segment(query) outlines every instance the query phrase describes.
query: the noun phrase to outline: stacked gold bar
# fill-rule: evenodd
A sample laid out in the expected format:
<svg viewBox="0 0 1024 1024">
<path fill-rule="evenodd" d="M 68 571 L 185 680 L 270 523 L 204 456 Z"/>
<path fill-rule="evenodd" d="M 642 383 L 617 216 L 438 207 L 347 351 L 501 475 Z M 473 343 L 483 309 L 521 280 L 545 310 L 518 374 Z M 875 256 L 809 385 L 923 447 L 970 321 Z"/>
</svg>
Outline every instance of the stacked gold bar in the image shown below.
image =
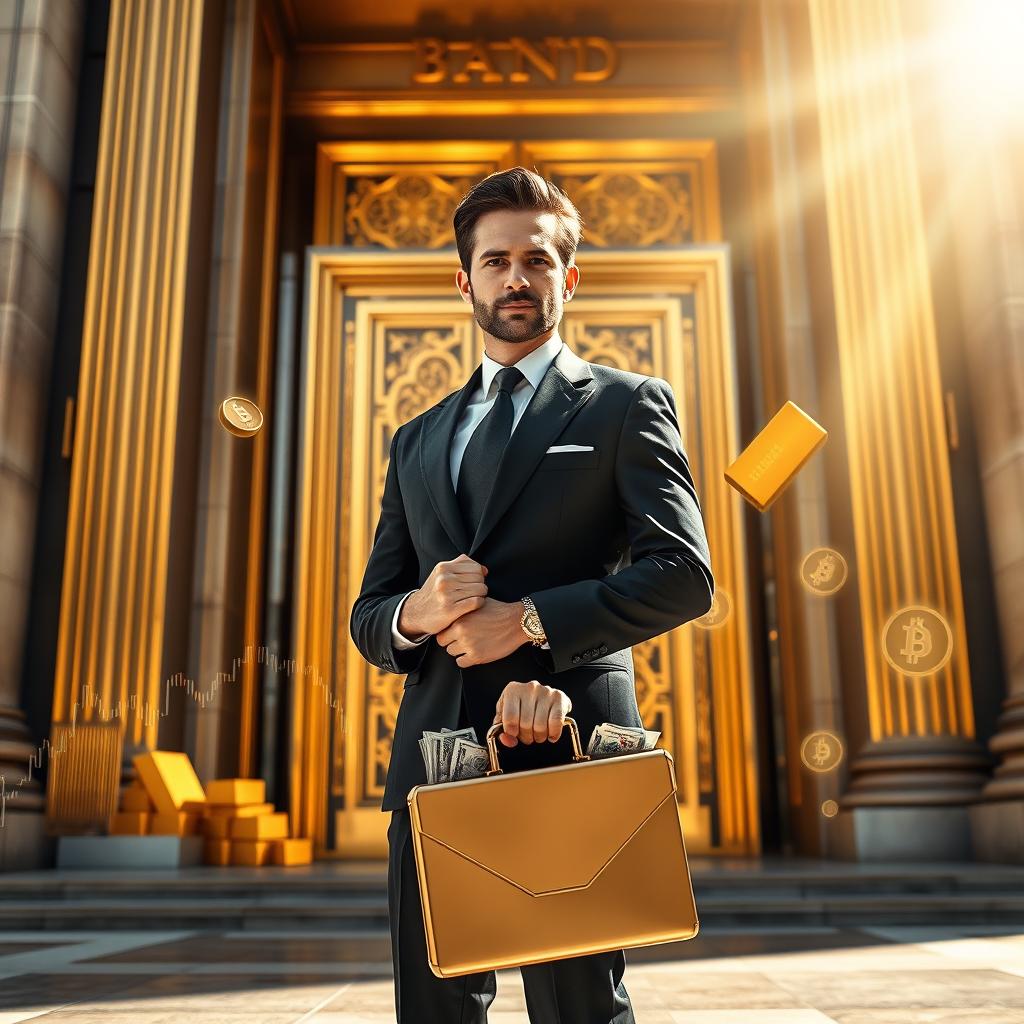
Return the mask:
<svg viewBox="0 0 1024 1024">
<path fill-rule="evenodd" d="M 187 755 L 179 752 L 154 751 L 137 755 L 133 760 L 140 777 L 122 793 L 120 808 L 111 819 L 110 834 L 131 835 L 204 835 L 204 863 L 212 865 L 260 866 L 265 864 L 292 865 L 310 864 L 312 860 L 311 839 L 289 837 L 288 814 L 275 812 L 273 804 L 265 801 L 265 784 L 263 779 L 228 778 L 211 781 L 205 791 Z"/>
<path fill-rule="evenodd" d="M 122 793 L 119 810 L 111 817 L 109 832 L 115 835 L 161 835 L 184 836 L 198 834 L 202 807 L 205 803 L 205 794 L 187 756 L 181 752 L 155 751 L 137 755 L 132 759 L 139 777 Z"/>
<path fill-rule="evenodd" d="M 208 864 L 254 866 L 273 863 L 286 866 L 312 863 L 311 840 L 289 837 L 288 815 L 274 811 L 273 804 L 265 802 L 265 785 L 263 779 L 223 779 L 211 781 L 207 793 L 206 842 L 205 859 Z"/>
</svg>

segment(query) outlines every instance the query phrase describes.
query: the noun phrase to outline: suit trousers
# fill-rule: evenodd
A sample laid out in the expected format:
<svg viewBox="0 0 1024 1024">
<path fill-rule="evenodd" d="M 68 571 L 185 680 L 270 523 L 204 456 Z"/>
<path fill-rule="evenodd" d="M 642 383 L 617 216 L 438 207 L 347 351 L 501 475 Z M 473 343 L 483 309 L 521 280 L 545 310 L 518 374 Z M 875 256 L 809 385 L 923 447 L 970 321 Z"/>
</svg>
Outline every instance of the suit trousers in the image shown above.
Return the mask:
<svg viewBox="0 0 1024 1024">
<path fill-rule="evenodd" d="M 488 1008 L 496 996 L 496 976 L 494 970 L 446 979 L 439 978 L 430 971 L 412 840 L 410 814 L 407 807 L 393 810 L 388 832 L 389 853 L 388 898 L 395 986 L 396 1021 L 400 1024 L 486 1024 Z M 520 967 L 530 1024 L 635 1024 L 631 1003 L 622 979 L 626 967 L 623 950 L 567 958 Z M 458 728 L 464 728 L 469 721 L 463 693 Z"/>
<path fill-rule="evenodd" d="M 496 975 L 493 970 L 452 978 L 439 978 L 430 971 L 412 840 L 409 808 L 394 809 L 388 831 L 389 853 L 388 894 L 395 990 L 396 1021 L 400 1024 L 486 1024 L 488 1008 L 496 995 Z M 625 969 L 623 950 L 580 956 L 520 967 L 530 1024 L 635 1024 L 631 1003 L 622 979 Z M 488 922 L 481 918 L 480 927 L 488 927 Z"/>
</svg>

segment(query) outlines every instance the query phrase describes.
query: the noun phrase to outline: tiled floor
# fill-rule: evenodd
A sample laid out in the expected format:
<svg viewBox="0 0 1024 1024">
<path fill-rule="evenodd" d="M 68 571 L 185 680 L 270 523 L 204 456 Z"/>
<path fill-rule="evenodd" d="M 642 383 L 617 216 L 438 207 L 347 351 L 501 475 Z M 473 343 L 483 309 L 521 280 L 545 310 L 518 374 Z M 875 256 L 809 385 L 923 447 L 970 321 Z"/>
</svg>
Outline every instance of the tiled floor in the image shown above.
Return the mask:
<svg viewBox="0 0 1024 1024">
<path fill-rule="evenodd" d="M 1024 928 L 964 926 L 954 927 L 885 927 L 861 929 L 703 930 L 695 940 L 676 946 L 627 951 L 626 983 L 640 1024 L 1024 1024 Z M 153 932 L 0 932 L 0 1024 L 37 1020 L 90 1024 L 383 1024 L 393 1021 L 393 991 L 386 935 L 366 941 L 353 933 Z M 498 974 L 498 995 L 489 1014 L 490 1024 L 529 1024 L 518 970 Z"/>
</svg>

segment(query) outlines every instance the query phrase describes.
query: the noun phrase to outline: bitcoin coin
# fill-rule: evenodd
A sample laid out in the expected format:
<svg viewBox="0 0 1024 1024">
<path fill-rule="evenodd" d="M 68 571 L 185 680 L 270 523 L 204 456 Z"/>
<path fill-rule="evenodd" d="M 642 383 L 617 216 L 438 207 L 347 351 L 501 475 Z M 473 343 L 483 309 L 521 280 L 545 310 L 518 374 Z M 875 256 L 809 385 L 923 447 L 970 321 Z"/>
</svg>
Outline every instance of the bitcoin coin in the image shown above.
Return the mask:
<svg viewBox="0 0 1024 1024">
<path fill-rule="evenodd" d="M 902 608 L 891 616 L 883 628 L 883 651 L 887 660 L 896 671 L 906 675 L 919 676 L 931 674 L 942 668 L 951 657 L 953 644 L 952 631 L 945 618 L 936 610 L 924 606 L 913 605 Z"/>
<path fill-rule="evenodd" d="M 717 628 L 723 625 L 731 613 L 731 603 L 727 593 L 720 587 L 716 586 L 713 596 L 711 608 L 703 615 L 693 620 L 693 624 L 701 628 Z"/>
<path fill-rule="evenodd" d="M 801 746 L 801 759 L 806 767 L 817 772 L 827 772 L 835 768 L 842 759 L 843 750 L 841 742 L 838 737 L 828 731 L 818 730 L 806 736 Z"/>
<path fill-rule="evenodd" d="M 848 575 L 847 562 L 839 552 L 828 547 L 820 547 L 811 551 L 802 562 L 800 573 L 801 579 L 806 589 L 820 596 L 830 595 L 838 591 L 845 583 Z"/>
<path fill-rule="evenodd" d="M 248 399 L 240 397 L 229 397 L 222 402 L 218 410 L 220 422 L 229 432 L 241 437 L 251 436 L 258 432 L 264 422 L 262 413 L 256 404 Z"/>
<path fill-rule="evenodd" d="M 837 815 L 839 808 L 837 802 L 832 799 L 826 799 L 821 805 L 821 811 L 824 816 L 829 817 L 833 817 Z"/>
</svg>

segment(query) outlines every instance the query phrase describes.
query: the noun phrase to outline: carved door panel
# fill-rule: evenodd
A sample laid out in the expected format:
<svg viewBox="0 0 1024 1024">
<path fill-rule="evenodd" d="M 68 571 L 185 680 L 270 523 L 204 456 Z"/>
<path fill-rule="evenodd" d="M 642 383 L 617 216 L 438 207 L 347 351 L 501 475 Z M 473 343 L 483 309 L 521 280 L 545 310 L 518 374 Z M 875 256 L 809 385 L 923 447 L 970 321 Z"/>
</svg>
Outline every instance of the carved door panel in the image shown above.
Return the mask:
<svg viewBox="0 0 1024 1024">
<path fill-rule="evenodd" d="M 387 817 L 379 811 L 403 680 L 366 664 L 348 637 L 348 618 L 372 542 L 391 439 L 396 427 L 462 385 L 479 361 L 483 337 L 454 287 L 457 259 L 450 234 L 451 211 L 470 183 L 500 166 L 521 161 L 560 183 L 580 207 L 589 243 L 577 255 L 582 281 L 559 329 L 565 342 L 584 359 L 664 377 L 671 383 L 709 537 L 720 604 L 706 623 L 690 623 L 633 649 L 638 701 L 646 726 L 659 730 L 675 761 L 682 819 L 691 852 L 753 853 L 758 850 L 756 772 L 752 722 L 750 646 L 740 502 L 721 474 L 738 448 L 735 376 L 727 252 L 719 245 L 696 245 L 719 232 L 714 149 L 706 142 L 660 144 L 639 161 L 624 146 L 618 166 L 593 163 L 585 144 L 520 144 L 519 148 L 487 143 L 417 144 L 415 152 L 389 142 L 385 166 L 379 143 L 321 146 L 317 202 L 317 246 L 308 251 L 300 446 L 296 626 L 298 663 L 316 665 L 321 687 L 308 686 L 294 693 L 292 806 L 301 834 L 315 836 L 317 856 L 385 857 Z"/>
<path fill-rule="evenodd" d="M 391 439 L 397 426 L 463 384 L 478 362 L 483 342 L 467 304 L 449 295 L 453 254 L 364 254 L 321 248 L 310 253 L 311 290 L 303 404 L 304 437 L 300 483 L 299 590 L 297 630 L 300 663 L 323 666 L 324 691 L 296 694 L 301 750 L 293 795 L 308 802 L 310 834 L 317 835 L 319 855 L 383 856 L 387 819 L 379 810 L 403 679 L 366 664 L 348 637 L 348 619 L 372 542 Z M 736 443 L 734 379 L 725 251 L 716 246 L 657 253 L 613 251 L 588 254 L 580 263 L 587 290 L 577 293 L 560 326 L 564 342 L 588 360 L 661 376 L 672 384 L 709 537 L 720 605 L 720 621 L 687 624 L 633 649 L 639 706 L 648 727 L 658 729 L 675 760 L 684 828 L 691 851 L 751 852 L 757 848 L 755 763 L 750 715 L 750 663 L 743 542 L 738 501 L 721 474 Z"/>
</svg>

